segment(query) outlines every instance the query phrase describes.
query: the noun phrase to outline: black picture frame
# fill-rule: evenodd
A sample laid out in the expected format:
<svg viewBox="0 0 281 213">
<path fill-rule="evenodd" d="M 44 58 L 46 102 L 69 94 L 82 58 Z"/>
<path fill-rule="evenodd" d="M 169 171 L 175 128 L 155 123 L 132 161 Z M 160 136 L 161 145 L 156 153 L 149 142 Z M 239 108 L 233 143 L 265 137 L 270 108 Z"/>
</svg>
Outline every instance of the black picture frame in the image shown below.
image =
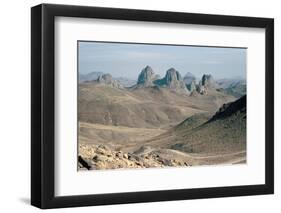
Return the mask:
<svg viewBox="0 0 281 213">
<path fill-rule="evenodd" d="M 207 198 L 269 194 L 274 193 L 274 19 L 264 18 L 202 14 L 172 12 L 108 8 L 96 7 L 74 6 L 46 4 L 42 4 L 31 8 L 31 204 L 42 209 L 51 208 L 70 207 L 113 204 L 132 203 Z M 54 39 L 54 21 L 57 16 L 70 17 L 94 18 L 137 21 L 171 23 L 245 27 L 258 28 L 264 28 L 266 33 L 265 63 L 266 108 L 265 166 L 265 184 L 259 185 L 233 186 L 207 188 L 152 191 L 106 194 L 62 196 L 58 197 L 54 196 L 55 182 L 54 160 L 55 140 L 55 105 L 54 64 L 55 56 L 54 52 L 55 48 Z"/>
</svg>

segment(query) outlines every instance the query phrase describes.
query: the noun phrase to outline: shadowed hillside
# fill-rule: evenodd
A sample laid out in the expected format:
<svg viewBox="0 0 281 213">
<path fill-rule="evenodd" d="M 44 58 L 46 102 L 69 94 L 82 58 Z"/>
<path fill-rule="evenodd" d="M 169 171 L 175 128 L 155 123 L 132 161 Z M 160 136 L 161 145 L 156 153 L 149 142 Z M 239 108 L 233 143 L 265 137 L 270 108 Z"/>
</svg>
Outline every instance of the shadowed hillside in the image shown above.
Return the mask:
<svg viewBox="0 0 281 213">
<path fill-rule="evenodd" d="M 229 153 L 241 151 L 246 151 L 246 96 L 243 97 L 234 102 L 225 104 L 208 120 L 206 119 L 206 115 L 196 115 L 187 119 L 165 134 L 149 141 L 150 146 L 160 147 L 159 146 L 167 148 L 168 147 L 188 153 Z"/>
</svg>

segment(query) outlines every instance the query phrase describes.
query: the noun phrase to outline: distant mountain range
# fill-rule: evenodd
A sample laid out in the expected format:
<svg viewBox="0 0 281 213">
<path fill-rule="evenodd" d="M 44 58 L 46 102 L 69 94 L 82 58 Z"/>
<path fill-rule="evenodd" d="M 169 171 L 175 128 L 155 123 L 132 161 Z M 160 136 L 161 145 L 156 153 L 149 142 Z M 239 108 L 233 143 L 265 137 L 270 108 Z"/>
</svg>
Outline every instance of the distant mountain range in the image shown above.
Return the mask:
<svg viewBox="0 0 281 213">
<path fill-rule="evenodd" d="M 99 83 L 120 89 L 127 88 L 134 89 L 150 87 L 160 87 L 167 88 L 174 92 L 187 94 L 194 95 L 198 94 L 205 95 L 211 90 L 218 90 L 238 98 L 246 94 L 246 80 L 238 78 L 221 79 L 215 80 L 212 75 L 204 74 L 197 84 L 195 76 L 188 71 L 183 78 L 177 69 L 172 68 L 168 69 L 164 77 L 162 79 L 160 75 L 156 74 L 150 66 L 146 66 L 146 67 L 142 69 L 139 75 L 137 80 L 130 79 L 125 77 L 113 77 L 109 74 L 101 72 L 93 72 L 86 74 L 79 74 L 79 83 Z"/>
<path fill-rule="evenodd" d="M 229 78 L 231 79 L 223 78 L 225 79 L 220 79 L 216 80 L 216 82 L 219 88 L 223 88 L 225 89 L 230 87 L 234 87 L 238 85 L 238 84 L 245 85 L 246 85 L 246 80 L 241 78 Z"/>
<path fill-rule="evenodd" d="M 221 79 L 216 81 L 218 89 L 219 88 L 220 88 L 226 92 L 226 93 L 238 98 L 242 96 L 242 95 L 246 95 L 246 89 L 247 85 L 246 84 L 246 80 L 244 79 L 239 78 L 236 78 L 232 79 Z"/>
<path fill-rule="evenodd" d="M 91 72 L 87 74 L 83 74 L 79 73 L 79 83 L 88 82 L 94 81 L 98 79 L 98 77 L 102 76 L 103 75 L 107 73 L 99 72 Z M 138 81 L 134 80 L 124 77 L 120 77 L 114 78 L 112 77 L 113 79 L 118 81 L 119 83 L 123 85 L 123 87 L 130 87 L 136 84 L 136 82 Z"/>
</svg>

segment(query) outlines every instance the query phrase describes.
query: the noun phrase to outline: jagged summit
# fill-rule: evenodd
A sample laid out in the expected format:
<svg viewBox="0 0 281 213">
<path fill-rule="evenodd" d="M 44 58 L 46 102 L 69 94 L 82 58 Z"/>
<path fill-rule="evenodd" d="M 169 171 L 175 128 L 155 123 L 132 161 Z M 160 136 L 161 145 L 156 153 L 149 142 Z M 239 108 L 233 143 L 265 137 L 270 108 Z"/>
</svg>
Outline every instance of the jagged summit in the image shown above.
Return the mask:
<svg viewBox="0 0 281 213">
<path fill-rule="evenodd" d="M 216 88 L 216 84 L 214 78 L 213 79 L 212 75 L 204 74 L 201 79 L 197 88 L 197 92 L 201 94 L 207 94 L 207 90 L 212 90 Z"/>
<path fill-rule="evenodd" d="M 215 86 L 216 84 L 214 79 L 212 75 L 210 75 L 204 74 L 202 77 L 202 85 L 206 87 L 207 88 L 215 88 Z"/>
<path fill-rule="evenodd" d="M 180 73 L 174 68 L 171 68 L 166 71 L 166 74 L 164 78 L 154 81 L 155 84 L 159 86 L 168 88 L 175 92 L 184 93 L 189 93 L 189 92 L 186 87 L 185 83 L 184 83 Z"/>
<path fill-rule="evenodd" d="M 150 66 L 147 65 L 141 72 L 138 77 L 137 85 L 140 86 L 148 87 L 150 86 L 154 86 L 153 81 L 157 79 L 157 77 L 153 70 Z"/>
<path fill-rule="evenodd" d="M 158 86 L 159 87 L 165 87 L 170 89 L 176 92 L 181 92 L 188 93 L 188 91 L 179 72 L 176 69 L 172 68 L 168 69 L 164 78 L 161 79 L 159 75 L 156 74 L 150 66 L 146 66 L 141 72 L 138 77 L 137 85 L 136 86 L 137 88 Z"/>
<path fill-rule="evenodd" d="M 167 70 L 165 78 L 167 86 L 168 85 L 170 85 L 178 81 L 182 81 L 183 80 L 179 72 L 173 68 L 171 68 Z"/>
</svg>

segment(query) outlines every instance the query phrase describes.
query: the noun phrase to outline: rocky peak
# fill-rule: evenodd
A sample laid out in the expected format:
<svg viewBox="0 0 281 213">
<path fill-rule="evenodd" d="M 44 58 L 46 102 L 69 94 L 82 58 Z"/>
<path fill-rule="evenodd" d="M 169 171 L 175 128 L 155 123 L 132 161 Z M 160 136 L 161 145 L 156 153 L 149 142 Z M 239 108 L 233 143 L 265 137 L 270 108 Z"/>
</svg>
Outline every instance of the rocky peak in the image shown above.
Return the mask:
<svg viewBox="0 0 281 213">
<path fill-rule="evenodd" d="M 102 74 L 104 75 L 100 75 L 96 81 L 98 82 L 96 83 L 98 83 L 110 86 L 114 88 L 123 88 L 123 86 L 116 80 L 114 80 L 110 74 Z"/>
<path fill-rule="evenodd" d="M 137 85 L 150 86 L 154 86 L 153 81 L 157 79 L 155 78 L 157 77 L 154 72 L 150 66 L 146 66 L 141 72 L 138 77 Z"/>
<path fill-rule="evenodd" d="M 202 76 L 202 80 L 201 81 L 203 86 L 205 86 L 207 88 L 215 88 L 216 83 L 215 82 L 214 77 L 213 79 L 212 75 L 209 75 L 205 74 Z"/>
<path fill-rule="evenodd" d="M 167 85 L 171 85 L 176 83 L 177 82 L 182 81 L 182 78 L 179 72 L 173 68 L 171 68 L 167 70 L 165 78 L 166 82 Z"/>
<path fill-rule="evenodd" d="M 207 94 L 207 90 L 211 89 L 215 89 L 216 88 L 216 84 L 214 78 L 210 75 L 204 74 L 201 79 L 197 88 L 197 92 L 199 92 L 201 94 Z"/>
<path fill-rule="evenodd" d="M 159 86 L 163 86 L 168 88 L 176 92 L 184 93 L 188 93 L 188 91 L 186 88 L 185 83 L 184 83 L 182 78 L 179 72 L 173 68 L 169 68 L 171 69 L 168 69 L 164 78 L 154 81 L 155 84 Z"/>
</svg>

